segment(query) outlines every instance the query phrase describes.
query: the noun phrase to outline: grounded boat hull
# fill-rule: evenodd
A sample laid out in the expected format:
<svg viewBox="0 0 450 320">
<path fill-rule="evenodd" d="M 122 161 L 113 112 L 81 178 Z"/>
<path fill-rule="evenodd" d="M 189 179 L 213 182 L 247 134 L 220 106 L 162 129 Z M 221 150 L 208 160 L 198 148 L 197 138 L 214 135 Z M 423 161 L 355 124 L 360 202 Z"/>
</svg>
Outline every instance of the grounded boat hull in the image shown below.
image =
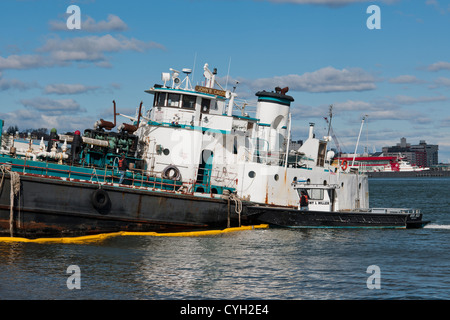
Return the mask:
<svg viewBox="0 0 450 320">
<path fill-rule="evenodd" d="M 65 236 L 84 235 L 122 231 L 138 231 L 169 232 L 216 228 L 226 228 L 230 217 L 232 226 L 237 226 L 237 214 L 233 212 L 228 213 L 228 200 L 222 199 L 194 196 L 188 194 L 143 190 L 133 188 L 108 185 L 100 185 L 95 183 L 76 181 L 68 181 L 58 178 L 46 178 L 33 175 L 20 175 L 20 193 L 15 197 L 12 220 L 10 208 L 10 181 L 7 173 L 0 191 L 0 236 L 10 235 L 11 225 L 14 236 L 33 238 L 45 236 Z"/>
<path fill-rule="evenodd" d="M 337 228 L 341 227 L 350 228 L 421 228 L 429 222 L 422 220 L 422 214 L 381 213 L 361 212 L 336 212 L 314 211 L 302 211 L 295 209 L 274 207 L 254 206 L 247 207 L 248 213 L 252 215 L 255 223 L 263 223 L 278 227 L 301 228 Z"/>
<path fill-rule="evenodd" d="M 222 228 L 239 225 L 239 217 L 230 206 L 227 199 L 199 196 L 177 192 L 143 190 L 136 188 L 94 183 L 87 181 L 69 181 L 58 177 L 50 178 L 32 174 L 20 175 L 20 193 L 15 197 L 11 220 L 10 191 L 10 174 L 6 174 L 0 192 L 0 236 L 17 236 L 30 238 L 64 236 L 75 236 L 122 231 L 161 232 L 171 232 Z M 422 220 L 422 214 L 409 215 L 405 214 L 353 212 L 300 211 L 296 209 L 254 205 L 253 203 L 243 202 L 241 223 L 258 224 L 267 224 L 278 227 L 305 228 L 369 227 L 374 228 L 422 228 L 427 222 Z"/>
</svg>

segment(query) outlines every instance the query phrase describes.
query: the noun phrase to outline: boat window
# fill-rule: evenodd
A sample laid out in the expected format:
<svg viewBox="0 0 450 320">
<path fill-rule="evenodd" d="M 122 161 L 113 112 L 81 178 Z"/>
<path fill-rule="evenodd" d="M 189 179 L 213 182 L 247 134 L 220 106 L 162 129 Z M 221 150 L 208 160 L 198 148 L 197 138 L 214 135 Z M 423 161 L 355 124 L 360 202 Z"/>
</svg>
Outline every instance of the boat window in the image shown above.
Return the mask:
<svg viewBox="0 0 450 320">
<path fill-rule="evenodd" d="M 316 200 L 323 200 L 324 196 L 324 190 L 322 189 L 312 189 L 308 190 L 309 199 Z"/>
<path fill-rule="evenodd" d="M 178 107 L 179 105 L 180 100 L 180 96 L 179 94 L 175 94 L 171 93 L 168 95 L 167 104 L 169 106 L 174 107 Z"/>
<path fill-rule="evenodd" d="M 326 143 L 321 141 L 320 143 L 319 141 L 319 147 L 317 159 L 317 166 L 323 167 L 324 165 L 325 156 L 326 148 Z"/>
<path fill-rule="evenodd" d="M 308 199 L 313 200 L 323 200 L 324 198 L 324 189 L 296 189 L 300 197 L 301 195 L 301 191 L 306 191 L 308 196 Z"/>
<path fill-rule="evenodd" d="M 187 95 L 183 95 L 182 102 L 182 108 L 190 109 L 194 109 L 195 107 L 196 100 L 196 96 Z"/>
<path fill-rule="evenodd" d="M 211 101 L 212 100 L 208 99 L 202 98 L 201 105 L 201 112 L 204 113 L 209 113 Z"/>
<path fill-rule="evenodd" d="M 246 150 L 250 149 L 250 141 L 249 137 L 246 136 L 245 139 L 245 148 Z"/>
<path fill-rule="evenodd" d="M 218 110 L 218 105 L 216 100 L 213 100 L 213 101 L 210 108 L 212 110 Z"/>
<path fill-rule="evenodd" d="M 165 102 L 167 94 L 165 93 L 157 93 L 155 97 L 155 106 L 164 106 L 165 104 Z"/>
</svg>

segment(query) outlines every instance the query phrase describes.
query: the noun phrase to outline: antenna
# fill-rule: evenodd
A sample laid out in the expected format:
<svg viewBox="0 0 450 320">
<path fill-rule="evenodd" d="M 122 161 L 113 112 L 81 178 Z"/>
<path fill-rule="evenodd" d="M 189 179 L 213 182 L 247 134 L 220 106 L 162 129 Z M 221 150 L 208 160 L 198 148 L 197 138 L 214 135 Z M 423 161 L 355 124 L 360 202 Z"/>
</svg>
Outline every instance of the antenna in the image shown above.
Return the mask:
<svg viewBox="0 0 450 320">
<path fill-rule="evenodd" d="M 186 74 L 186 78 L 182 81 L 186 81 L 185 87 L 185 91 L 186 90 L 190 89 L 190 85 L 189 74 L 192 73 L 192 70 L 187 68 L 183 68 L 182 71 L 182 72 Z"/>
<path fill-rule="evenodd" d="M 196 52 L 194 56 L 194 61 L 192 71 L 192 82 L 194 82 L 194 77 L 196 64 L 197 52 Z"/>
<path fill-rule="evenodd" d="M 231 64 L 231 55 L 229 59 L 228 71 L 226 81 L 225 92 L 227 89 L 227 88 L 229 77 L 230 70 Z"/>
<path fill-rule="evenodd" d="M 332 116 L 333 115 L 332 112 L 333 105 L 330 105 L 329 108 L 329 122 L 327 137 L 331 136 L 330 135 L 331 126 Z"/>
</svg>

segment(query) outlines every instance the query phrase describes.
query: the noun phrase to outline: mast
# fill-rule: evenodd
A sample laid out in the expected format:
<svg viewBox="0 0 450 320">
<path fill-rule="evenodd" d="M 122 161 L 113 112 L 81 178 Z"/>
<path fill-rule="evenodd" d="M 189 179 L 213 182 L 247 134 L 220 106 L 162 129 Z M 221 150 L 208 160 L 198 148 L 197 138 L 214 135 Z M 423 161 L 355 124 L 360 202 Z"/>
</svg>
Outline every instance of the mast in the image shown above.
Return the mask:
<svg viewBox="0 0 450 320">
<path fill-rule="evenodd" d="M 357 149 L 358 147 L 361 134 L 365 119 L 368 115 L 364 115 L 366 116 L 363 116 L 361 125 L 357 141 L 354 154 L 352 162 L 352 166 L 353 166 L 355 161 Z"/>
<path fill-rule="evenodd" d="M 330 119 L 328 125 L 328 130 L 327 137 L 331 136 L 330 135 L 331 127 L 332 118 L 333 114 L 332 116 L 332 111 L 333 105 L 330 105 L 329 108 L 329 117 Z"/>
</svg>

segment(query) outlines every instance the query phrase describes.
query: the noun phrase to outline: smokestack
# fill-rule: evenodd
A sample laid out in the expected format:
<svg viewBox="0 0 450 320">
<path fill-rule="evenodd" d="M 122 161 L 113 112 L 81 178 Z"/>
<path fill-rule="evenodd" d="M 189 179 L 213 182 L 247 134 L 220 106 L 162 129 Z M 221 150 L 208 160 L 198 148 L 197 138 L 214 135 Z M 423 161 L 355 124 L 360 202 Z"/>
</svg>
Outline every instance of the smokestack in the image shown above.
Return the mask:
<svg viewBox="0 0 450 320">
<path fill-rule="evenodd" d="M 310 123 L 309 134 L 309 139 L 315 138 L 314 137 L 314 125 L 315 125 L 314 123 Z"/>
</svg>

